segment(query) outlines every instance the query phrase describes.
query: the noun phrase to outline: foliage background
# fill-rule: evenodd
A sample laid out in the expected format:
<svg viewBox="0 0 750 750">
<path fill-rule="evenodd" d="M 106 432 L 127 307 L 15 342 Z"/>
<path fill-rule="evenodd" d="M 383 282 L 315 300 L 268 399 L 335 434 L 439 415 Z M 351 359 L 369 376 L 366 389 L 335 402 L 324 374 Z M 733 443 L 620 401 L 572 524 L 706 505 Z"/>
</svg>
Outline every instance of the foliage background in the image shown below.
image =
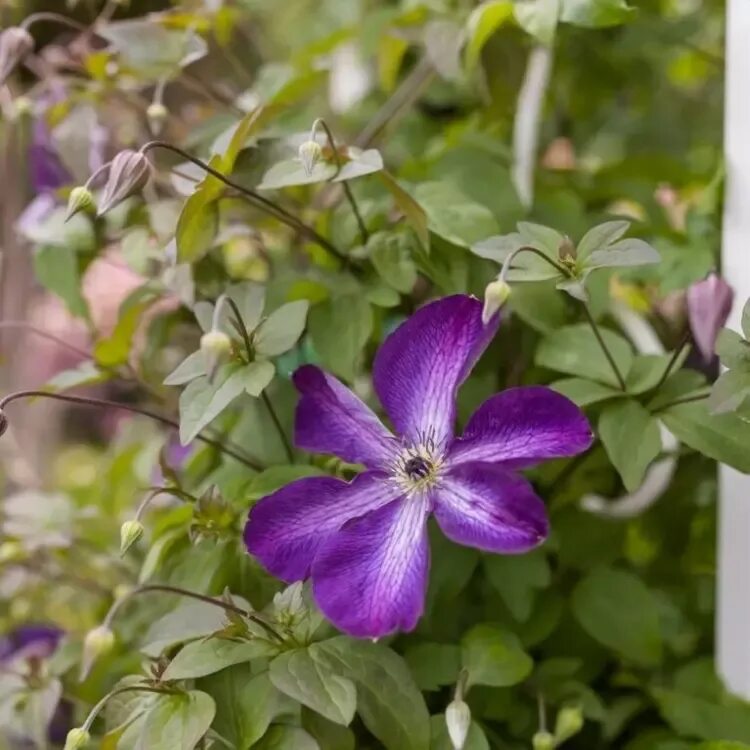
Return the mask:
<svg viewBox="0 0 750 750">
<path fill-rule="evenodd" d="M 669 349 L 678 344 L 686 324 L 682 290 L 716 266 L 720 226 L 723 3 L 711 0 L 641 0 L 628 7 L 616 0 L 581 0 L 583 25 L 561 23 L 555 36 L 552 74 L 543 107 L 533 205 L 524 208 L 512 181 L 513 129 L 519 90 L 535 38 L 510 20 L 492 31 L 473 67 L 453 52 L 476 4 L 447 0 L 388 2 L 321 0 L 156 3 L 135 1 L 115 10 L 117 20 L 170 8 L 173 28 L 191 29 L 209 42 L 208 54 L 184 70 L 171 70 L 164 101 L 170 114 L 161 137 L 205 158 L 250 101 L 278 104 L 256 147 L 242 152 L 232 174 L 245 185 L 257 185 L 270 165 L 295 153 L 285 138 L 306 131 L 316 117 L 325 117 L 339 142 L 352 143 L 387 111 L 373 139 L 387 168 L 421 203 L 429 221 L 431 254 L 426 260 L 377 175 L 351 181 L 370 231 L 391 231 L 401 245 L 379 265 L 360 244 L 350 209 L 323 186 L 288 188 L 284 201 L 354 259 L 355 271 L 237 200 L 222 200 L 220 233 L 198 240 L 189 282 L 170 280 L 165 252 L 187 193 L 169 177 L 170 156 L 158 154 L 159 176 L 146 194 L 149 210 L 137 198 L 102 221 L 81 214 L 71 230 L 48 218 L 33 238 L 15 231 L 15 219 L 33 196 L 27 151 L 36 117 L 73 125 L 56 145 L 74 173 L 67 190 L 88 177 L 88 165 L 74 157 L 71 138 L 86 129 L 75 117 L 92 110 L 108 134 L 108 155 L 150 140 L 145 114 L 157 77 L 136 59 L 113 72 L 97 54 L 71 52 L 69 35 L 50 24 L 35 29 L 39 49 L 59 75 L 75 79 L 54 111 L 18 113 L 7 97 L 3 104 L 2 319 L 31 322 L 84 347 L 109 339 L 110 355 L 95 347 L 97 393 L 177 414 L 179 389 L 162 385 L 165 376 L 197 346 L 199 331 L 185 301 L 216 298 L 230 283 L 249 279 L 267 284 L 268 310 L 295 298 L 311 300 L 307 331 L 300 344 L 279 358 L 269 393 L 288 435 L 295 399 L 287 376 L 302 361 L 318 361 L 369 395 L 368 367 L 379 340 L 426 297 L 460 291 L 480 293 L 498 269 L 468 249 L 489 235 L 512 232 L 517 220 L 532 220 L 578 239 L 597 222 L 624 216 L 634 220 L 632 232 L 655 245 L 664 259 L 657 267 L 592 276 L 592 308 L 610 326 L 613 299 L 647 317 Z M 686 449 L 669 489 L 647 511 L 626 519 L 585 511 L 580 502 L 585 493 L 621 494 L 622 483 L 600 445 L 582 461 L 546 467 L 532 476 L 551 512 L 553 536 L 541 551 L 521 558 L 488 557 L 450 544 L 435 533 L 428 613 L 416 632 L 372 647 L 348 642 L 346 678 L 358 684 L 359 714 L 349 729 L 329 721 L 267 681 L 267 655 L 177 685 L 210 694 L 217 703 L 213 729 L 238 748 L 448 748 L 442 718 L 462 663 L 474 683 L 467 697 L 475 723 L 467 748 L 528 748 L 539 728 L 538 701 L 542 695 L 550 724 L 565 705 L 580 708 L 586 722 L 565 747 L 664 750 L 739 748 L 750 742 L 750 707 L 725 693 L 713 669 L 716 484 L 714 461 Z M 6 542 L 0 587 L 0 620 L 4 631 L 30 620 L 54 621 L 70 632 L 47 677 L 61 680 L 80 724 L 93 703 L 127 675 L 161 673 L 177 644 L 223 628 L 221 614 L 194 628 L 198 611 L 169 596 L 140 596 L 116 618 L 117 645 L 81 684 L 76 678 L 84 633 L 99 623 L 111 604 L 139 582 L 162 583 L 220 597 L 225 590 L 283 618 L 288 612 L 269 603 L 278 588 L 243 551 L 238 531 L 251 502 L 303 472 L 324 471 L 349 476 L 350 467 L 298 454 L 292 468 L 262 402 L 243 395 L 212 426 L 270 468 L 256 474 L 206 448 L 196 448 L 174 481 L 195 497 L 216 485 L 221 501 L 179 504 L 162 493 L 145 516 L 145 536 L 120 560 L 117 534 L 158 474 L 158 452 L 168 438 L 149 422 L 41 402 L 12 407 L 12 440 L 3 439 L 3 535 Z M 534 362 L 540 342 L 581 317 L 574 302 L 545 284 L 515 287 L 505 328 L 460 396 L 462 418 L 488 394 L 508 385 L 554 381 L 560 376 Z M 32 388 L 81 364 L 25 331 L 9 328 L 2 333 L 3 389 Z M 131 731 L 118 734 L 116 710 L 94 726 L 102 747 L 177 747 L 140 734 L 153 706 L 144 701 Z M 324 60 L 350 71 L 355 48 L 369 76 L 359 99 L 337 106 Z M 3 26 L 62 3 L 38 1 L 3 6 Z M 35 101 L 44 93 L 31 72 L 20 71 L 10 89 Z M 100 8 L 83 0 L 65 12 L 87 23 Z M 410 88 L 410 75 L 425 57 L 439 68 Z M 177 699 L 152 721 L 162 728 L 184 709 Z M 406 79 L 407 106 L 390 109 Z M 538 0 L 534 9 L 543 28 L 549 4 Z M 43 692 L 37 684 L 24 698 L 31 706 Z M 595 11 L 608 21 L 591 29 Z M 180 746 L 193 748 L 185 726 Z M 331 644 L 325 628 L 313 640 Z M 250 226 L 255 234 L 227 231 Z M 206 746 L 222 746 L 210 733 Z"/>
</svg>

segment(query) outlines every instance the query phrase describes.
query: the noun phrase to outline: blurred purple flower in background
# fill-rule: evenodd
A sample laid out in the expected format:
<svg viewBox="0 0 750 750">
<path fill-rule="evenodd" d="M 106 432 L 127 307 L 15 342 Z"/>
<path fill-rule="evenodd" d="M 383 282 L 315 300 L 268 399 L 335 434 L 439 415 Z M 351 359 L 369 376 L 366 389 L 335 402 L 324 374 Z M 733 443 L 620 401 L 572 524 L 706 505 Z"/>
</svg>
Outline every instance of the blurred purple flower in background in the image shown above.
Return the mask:
<svg viewBox="0 0 750 750">
<path fill-rule="evenodd" d="M 54 146 L 51 133 L 43 114 L 34 121 L 32 141 L 28 151 L 30 176 L 33 189 L 37 194 L 41 193 L 52 192 L 72 182 L 72 177 L 67 169 L 63 164 Z"/>
<path fill-rule="evenodd" d="M 711 362 L 715 356 L 715 347 L 718 334 L 724 326 L 731 311 L 734 295 L 732 287 L 720 276 L 712 272 L 707 278 L 690 286 L 687 291 L 686 298 L 690 328 L 696 345 L 705 363 Z"/>
<path fill-rule="evenodd" d="M 368 468 L 350 483 L 331 477 L 308 477 L 293 482 L 258 502 L 250 512 L 244 535 L 246 546 L 271 573 L 288 582 L 311 577 L 316 604 L 337 627 L 353 636 L 374 638 L 415 627 L 423 611 L 429 568 L 427 521 L 432 512 L 445 535 L 458 543 L 497 553 L 522 553 L 539 545 L 548 535 L 545 505 L 516 469 L 528 468 L 547 459 L 574 455 L 590 447 L 593 436 L 585 415 L 573 402 L 546 387 L 513 388 L 489 398 L 471 417 L 461 438 L 454 437 L 457 391 L 497 331 L 498 316 L 483 326 L 481 301 L 458 294 L 424 306 L 387 338 L 376 356 L 373 372 L 375 390 L 399 437 L 392 435 L 361 400 L 336 379 L 311 364 L 299 368 L 293 379 L 302 396 L 296 411 L 295 443 L 308 451 L 334 454 L 349 462 L 363 464 Z"/>
</svg>

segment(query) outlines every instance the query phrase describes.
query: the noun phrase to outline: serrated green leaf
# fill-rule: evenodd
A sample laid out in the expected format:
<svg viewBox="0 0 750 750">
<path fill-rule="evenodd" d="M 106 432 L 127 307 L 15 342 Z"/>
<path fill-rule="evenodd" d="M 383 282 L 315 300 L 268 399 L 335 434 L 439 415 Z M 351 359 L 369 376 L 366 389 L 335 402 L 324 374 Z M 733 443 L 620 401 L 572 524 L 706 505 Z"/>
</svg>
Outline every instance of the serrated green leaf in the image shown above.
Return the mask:
<svg viewBox="0 0 750 750">
<path fill-rule="evenodd" d="M 607 406 L 601 414 L 598 426 L 599 436 L 610 459 L 620 475 L 628 492 L 634 492 L 641 484 L 647 468 L 661 451 L 661 441 L 658 422 L 646 409 L 637 402 L 629 399 Z"/>
<path fill-rule="evenodd" d="M 356 706 L 356 688 L 351 680 L 332 671 L 320 661 L 316 661 L 307 649 L 299 649 L 283 653 L 272 660 L 269 669 L 269 675 L 272 682 L 278 690 L 337 724 L 348 726 L 354 717 Z"/>
<path fill-rule="evenodd" d="M 627 660 L 643 666 L 654 666 L 661 660 L 662 648 L 658 602 L 649 589 L 635 576 L 627 572 L 604 568 L 600 568 L 591 572 L 578 584 L 573 593 L 572 606 L 575 617 L 588 634 L 603 645 L 614 650 Z"/>
<path fill-rule="evenodd" d="M 469 684 L 486 685 L 496 687 L 506 687 L 520 683 L 529 675 L 533 667 L 533 661 L 523 649 L 517 635 L 493 625 L 482 624 L 476 626 L 463 636 L 461 643 L 463 667 L 468 671 Z"/>
<path fill-rule="evenodd" d="M 377 737 L 387 750 L 428 750 L 430 733 L 429 716 L 421 694 L 416 686 L 406 665 L 401 658 L 385 646 L 366 641 L 358 641 L 342 636 L 313 644 L 310 648 L 311 656 L 333 671 L 349 678 L 356 684 L 358 713 L 369 730 Z"/>
</svg>

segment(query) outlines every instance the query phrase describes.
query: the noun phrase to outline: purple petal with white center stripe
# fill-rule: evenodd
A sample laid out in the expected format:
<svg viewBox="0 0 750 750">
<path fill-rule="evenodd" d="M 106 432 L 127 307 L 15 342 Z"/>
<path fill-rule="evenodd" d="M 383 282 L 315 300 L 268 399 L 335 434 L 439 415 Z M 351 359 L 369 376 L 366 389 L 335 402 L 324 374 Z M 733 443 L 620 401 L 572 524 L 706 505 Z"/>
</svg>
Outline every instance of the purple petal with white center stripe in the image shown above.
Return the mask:
<svg viewBox="0 0 750 750">
<path fill-rule="evenodd" d="M 566 397 L 548 388 L 532 386 L 509 389 L 490 398 L 481 405 L 471 417 L 461 438 L 456 439 L 450 448 L 450 463 L 455 464 L 470 462 L 486 462 L 503 464 L 507 467 L 519 468 L 532 466 L 544 460 L 575 455 L 587 449 L 593 441 L 593 434 L 587 419 L 581 409 Z"/>
<path fill-rule="evenodd" d="M 421 308 L 389 336 L 379 350 L 375 359 L 373 373 L 375 389 L 397 432 L 412 442 L 422 442 L 425 437 L 431 437 L 437 445 L 443 444 L 452 436 L 455 419 L 455 402 L 457 390 L 496 332 L 499 321 L 497 314 L 486 327 L 482 323 L 482 301 L 465 295 L 456 295 L 438 300 Z"/>
<path fill-rule="evenodd" d="M 288 583 L 308 577 L 314 558 L 321 544 L 349 520 L 365 514 L 395 500 L 402 494 L 402 490 L 381 473 L 365 472 L 349 483 L 332 477 L 309 477 L 296 480 L 259 501 L 250 511 L 244 532 L 244 540 L 247 550 L 257 558 L 269 572 Z"/>
<path fill-rule="evenodd" d="M 315 560 L 312 571 L 313 591 L 315 599 L 322 612 L 341 630 L 355 637 L 378 638 L 397 631 L 411 631 L 423 613 L 429 568 L 429 551 L 426 528 L 430 500 L 424 496 L 414 496 L 396 501 L 349 523 L 325 543 Z"/>
<path fill-rule="evenodd" d="M 397 447 L 397 442 L 369 407 L 334 377 L 311 365 L 306 365 L 296 370 L 292 379 L 302 396 L 297 407 L 295 422 L 295 445 L 312 452 L 335 454 L 346 461 L 363 464 L 371 468 L 384 467 L 393 461 Z"/>
<path fill-rule="evenodd" d="M 454 467 L 444 476 L 435 495 L 435 517 L 446 536 L 457 543 L 491 552 L 510 554 L 526 552 L 541 544 L 548 535 L 549 527 L 545 506 L 524 478 L 500 467 L 489 464 L 472 463 Z"/>
</svg>

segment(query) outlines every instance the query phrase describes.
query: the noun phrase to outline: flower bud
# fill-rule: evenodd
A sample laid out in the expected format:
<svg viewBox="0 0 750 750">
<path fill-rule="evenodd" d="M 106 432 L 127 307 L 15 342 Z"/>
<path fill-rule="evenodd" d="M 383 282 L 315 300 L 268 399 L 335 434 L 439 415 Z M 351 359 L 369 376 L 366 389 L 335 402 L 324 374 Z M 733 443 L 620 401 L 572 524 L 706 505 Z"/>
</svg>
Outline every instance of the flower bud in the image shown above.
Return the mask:
<svg viewBox="0 0 750 750">
<path fill-rule="evenodd" d="M 577 253 L 575 245 L 569 237 L 565 236 L 561 242 L 558 249 L 558 256 L 560 260 L 564 262 L 575 261 L 577 257 Z"/>
<path fill-rule="evenodd" d="M 139 521 L 134 519 L 125 522 L 121 525 L 120 534 L 120 554 L 124 555 L 133 544 L 143 535 L 144 529 L 143 524 Z"/>
<path fill-rule="evenodd" d="M 169 114 L 167 108 L 160 102 L 153 102 L 147 109 L 146 113 L 149 127 L 153 135 L 159 135 Z"/>
<path fill-rule="evenodd" d="M 110 652 L 114 646 L 115 640 L 114 634 L 107 626 L 101 625 L 88 632 L 84 640 L 80 679 L 82 682 L 87 677 L 96 660 Z"/>
<path fill-rule="evenodd" d="M 82 211 L 86 211 L 96 206 L 94 197 L 90 190 L 84 186 L 76 186 L 71 192 L 68 199 L 67 212 L 65 218 L 65 222 L 69 221 L 73 216 Z"/>
<path fill-rule="evenodd" d="M 322 148 L 315 140 L 307 140 L 300 145 L 298 151 L 298 155 L 306 174 L 311 175 L 316 164 L 320 159 L 322 155 Z"/>
<path fill-rule="evenodd" d="M 734 297 L 734 292 L 731 286 L 720 276 L 715 273 L 711 273 L 703 280 L 693 284 L 687 289 L 686 298 L 689 322 L 694 341 L 705 363 L 709 363 L 713 360 L 715 347 L 718 335 L 728 319 L 732 306 Z"/>
<path fill-rule="evenodd" d="M 453 746 L 454 750 L 462 750 L 467 738 L 471 724 L 471 714 L 469 706 L 462 700 L 458 699 L 454 699 L 448 706 L 445 713 L 445 719 L 448 733 Z"/>
<path fill-rule="evenodd" d="M 557 714 L 555 726 L 555 740 L 559 744 L 576 735 L 583 727 L 584 721 L 581 708 L 577 706 L 564 706 Z"/>
<path fill-rule="evenodd" d="M 211 380 L 221 362 L 228 356 L 231 351 L 231 340 L 228 335 L 218 330 L 210 330 L 201 337 L 200 348 L 204 358 L 207 376 Z"/>
<path fill-rule="evenodd" d="M 64 750 L 79 750 L 85 746 L 90 740 L 90 734 L 83 728 L 78 727 L 70 730 L 67 735 L 64 747 Z"/>
<path fill-rule="evenodd" d="M 486 325 L 501 308 L 505 303 L 510 295 L 511 291 L 511 287 L 504 281 L 499 278 L 487 285 L 485 292 L 484 305 L 482 313 L 482 322 Z"/>
<path fill-rule="evenodd" d="M 110 166 L 108 179 L 103 192 L 97 215 L 101 216 L 126 199 L 138 193 L 148 182 L 151 172 L 151 165 L 147 157 L 141 151 L 125 150 L 116 155 Z"/>
<path fill-rule="evenodd" d="M 9 27 L 0 33 L 0 85 L 2 85 L 14 69 L 34 48 L 34 39 L 26 29 L 19 27 Z"/>
<path fill-rule="evenodd" d="M 541 731 L 535 734 L 532 739 L 532 746 L 533 750 L 553 750 L 556 746 L 555 738 L 549 732 Z"/>
</svg>

